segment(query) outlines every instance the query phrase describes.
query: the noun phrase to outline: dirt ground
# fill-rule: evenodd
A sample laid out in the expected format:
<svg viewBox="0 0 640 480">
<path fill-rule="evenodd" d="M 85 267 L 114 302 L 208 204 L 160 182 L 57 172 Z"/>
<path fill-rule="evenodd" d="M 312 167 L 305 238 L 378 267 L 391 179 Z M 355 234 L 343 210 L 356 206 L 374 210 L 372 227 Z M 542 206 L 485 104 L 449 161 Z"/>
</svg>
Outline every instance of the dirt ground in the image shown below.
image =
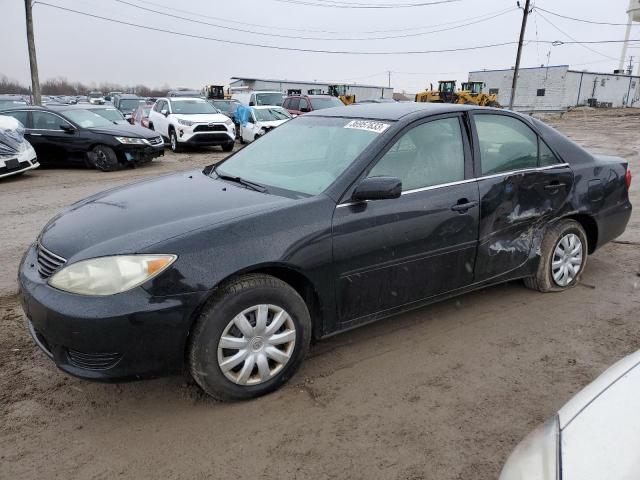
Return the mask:
<svg viewBox="0 0 640 480">
<path fill-rule="evenodd" d="M 90 383 L 63 375 L 31 342 L 15 294 L 17 265 L 24 250 L 51 216 L 67 205 L 97 191 L 148 176 L 201 167 L 223 157 L 216 149 L 168 156 L 143 168 L 106 174 L 87 170 L 36 170 L 18 178 L 0 182 L 0 478 L 110 479 L 114 478 L 213 479 L 223 478 L 356 479 L 495 479 L 508 453 L 526 433 L 548 417 L 610 364 L 639 347 L 640 333 L 640 215 L 636 209 L 622 243 L 611 243 L 590 257 L 581 285 L 565 293 L 544 295 L 525 289 L 519 281 L 467 295 L 319 342 L 293 380 L 278 392 L 251 402 L 223 404 L 209 400 L 188 378 L 176 377 L 119 385 Z M 640 110 L 598 111 L 587 109 L 544 119 L 595 152 L 621 155 L 629 160 L 636 175 L 632 188 L 632 202 L 640 207 Z"/>
</svg>

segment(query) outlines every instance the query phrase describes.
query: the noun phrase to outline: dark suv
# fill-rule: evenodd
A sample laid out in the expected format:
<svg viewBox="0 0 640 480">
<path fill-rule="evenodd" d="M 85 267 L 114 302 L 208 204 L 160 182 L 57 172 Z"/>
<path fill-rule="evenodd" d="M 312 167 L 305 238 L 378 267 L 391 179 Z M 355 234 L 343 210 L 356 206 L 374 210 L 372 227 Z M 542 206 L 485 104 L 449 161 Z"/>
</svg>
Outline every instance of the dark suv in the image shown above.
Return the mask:
<svg viewBox="0 0 640 480">
<path fill-rule="evenodd" d="M 338 98 L 328 95 L 296 95 L 287 97 L 285 99 L 282 106 L 294 115 L 299 115 L 313 111 L 328 108 L 345 106 Z"/>
</svg>

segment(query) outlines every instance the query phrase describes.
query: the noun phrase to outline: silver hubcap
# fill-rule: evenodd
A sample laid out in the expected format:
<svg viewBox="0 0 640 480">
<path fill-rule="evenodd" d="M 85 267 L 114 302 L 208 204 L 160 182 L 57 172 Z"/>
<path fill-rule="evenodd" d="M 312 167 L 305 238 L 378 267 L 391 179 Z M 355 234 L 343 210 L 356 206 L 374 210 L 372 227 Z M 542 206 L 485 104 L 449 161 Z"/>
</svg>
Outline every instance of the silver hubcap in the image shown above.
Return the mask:
<svg viewBox="0 0 640 480">
<path fill-rule="evenodd" d="M 551 266 L 553 279 L 557 285 L 564 287 L 571 283 L 577 276 L 581 268 L 583 261 L 583 247 L 580 239 L 576 234 L 570 233 L 562 237 L 555 248 Z"/>
<path fill-rule="evenodd" d="M 240 313 L 229 322 L 223 332 L 218 344 L 217 353 L 218 364 L 225 377 L 239 385 L 251 385 L 263 383 L 279 373 L 289 361 L 294 349 L 296 337 L 295 325 L 289 314 L 283 309 L 274 305 L 261 304 L 249 308 Z"/>
<path fill-rule="evenodd" d="M 174 133 L 172 133 L 170 138 L 171 144 L 172 149 L 175 150 L 176 148 L 177 141 L 176 137 Z"/>
</svg>

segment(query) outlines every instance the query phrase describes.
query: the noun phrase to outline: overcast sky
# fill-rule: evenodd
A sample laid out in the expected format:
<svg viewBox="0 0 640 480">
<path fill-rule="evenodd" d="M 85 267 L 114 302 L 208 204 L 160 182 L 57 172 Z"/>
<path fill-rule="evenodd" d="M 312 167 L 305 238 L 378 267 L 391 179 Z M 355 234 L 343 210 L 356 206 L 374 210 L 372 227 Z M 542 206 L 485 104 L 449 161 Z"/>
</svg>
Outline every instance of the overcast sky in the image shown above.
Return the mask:
<svg viewBox="0 0 640 480">
<path fill-rule="evenodd" d="M 481 50 L 409 55 L 356 55 L 292 52 L 229 44 L 147 30 L 63 11 L 37 3 L 34 7 L 34 27 L 41 80 L 60 76 L 72 81 L 179 86 L 200 88 L 205 84 L 228 83 L 231 76 L 301 80 L 313 80 L 387 85 L 387 71 L 392 70 L 391 82 L 396 91 L 415 92 L 440 79 L 451 78 L 465 80 L 470 70 L 508 68 L 515 64 L 516 44 Z M 185 0 L 126 0 L 132 4 L 220 26 L 200 24 L 138 9 L 115 0 L 42 0 L 51 4 L 121 21 L 196 35 L 255 44 L 321 50 L 385 52 L 447 49 L 517 41 L 523 11 L 517 10 L 515 0 L 463 0 L 437 5 L 406 8 L 362 9 L 330 8 L 299 4 L 310 0 Z M 523 51 L 522 67 L 569 64 L 576 68 L 610 72 L 617 66 L 622 44 L 588 45 L 596 53 L 580 45 L 551 46 L 531 43 Z M 24 16 L 24 2 L 20 0 L 0 0 L 2 14 L 0 74 L 28 84 L 29 72 Z M 590 25 L 539 12 L 530 16 L 526 40 L 570 40 L 567 36 L 554 28 L 541 15 L 575 40 L 623 40 L 626 27 Z M 625 23 L 628 0 L 536 0 L 537 6 L 560 14 L 587 19 L 618 23 Z M 405 35 L 445 29 L 478 21 L 461 28 L 405 38 L 349 41 L 343 38 Z M 352 4 L 410 4 L 420 0 L 354 0 Z M 325 37 L 317 40 L 273 37 L 225 29 L 219 26 L 293 37 Z M 640 27 L 633 27 L 632 38 L 640 38 Z M 489 14 L 497 14 L 508 9 L 514 10 L 484 21 Z M 629 49 L 629 55 L 640 55 L 640 49 Z M 311 0 L 320 4 L 328 0 Z"/>
</svg>

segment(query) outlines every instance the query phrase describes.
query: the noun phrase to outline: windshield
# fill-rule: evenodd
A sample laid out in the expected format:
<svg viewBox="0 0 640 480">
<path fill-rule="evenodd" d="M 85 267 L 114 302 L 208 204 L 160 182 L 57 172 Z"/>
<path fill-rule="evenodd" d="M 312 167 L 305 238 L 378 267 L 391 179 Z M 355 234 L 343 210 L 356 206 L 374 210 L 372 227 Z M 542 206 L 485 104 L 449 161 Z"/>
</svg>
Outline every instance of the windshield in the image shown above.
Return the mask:
<svg viewBox="0 0 640 480">
<path fill-rule="evenodd" d="M 125 120 L 122 114 L 117 109 L 113 108 L 108 108 L 104 109 L 91 110 L 91 111 L 113 122 L 121 121 Z"/>
<path fill-rule="evenodd" d="M 291 119 L 292 115 L 285 110 L 279 107 L 275 107 L 269 108 L 254 109 L 254 115 L 257 121 L 275 121 Z"/>
<path fill-rule="evenodd" d="M 144 99 L 121 99 L 118 104 L 119 108 L 123 111 L 130 112 L 134 110 L 138 105 L 146 103 Z"/>
<path fill-rule="evenodd" d="M 312 98 L 311 101 L 314 110 L 316 110 L 334 107 L 344 106 L 344 103 L 336 97 L 328 97 L 326 98 Z"/>
<path fill-rule="evenodd" d="M 250 144 L 222 163 L 216 171 L 223 175 L 236 176 L 268 187 L 273 187 L 306 196 L 316 195 L 322 192 L 333 183 L 365 148 L 379 135 L 375 127 L 383 132 L 389 125 L 382 122 L 356 121 L 352 119 L 301 116 L 284 124 L 263 137 L 258 141 Z M 361 126 L 362 123 L 377 124 L 372 127 Z"/>
<path fill-rule="evenodd" d="M 102 93 L 100 92 L 90 92 L 89 95 L 90 98 L 97 98 L 102 97 Z"/>
<path fill-rule="evenodd" d="M 237 107 L 238 103 L 237 102 L 227 101 L 212 101 L 213 105 L 220 110 L 231 113 L 234 112 Z"/>
<path fill-rule="evenodd" d="M 8 100 L 0 99 L 0 109 L 5 108 L 10 108 L 22 106 L 26 106 L 27 102 L 26 101 L 14 100 Z"/>
<path fill-rule="evenodd" d="M 280 106 L 283 102 L 283 97 L 281 93 L 276 92 L 274 93 L 255 93 L 256 101 L 256 105 L 275 105 Z"/>
<path fill-rule="evenodd" d="M 205 100 L 197 99 L 171 99 L 172 113 L 177 114 L 213 114 L 218 113 L 215 107 Z"/>
<path fill-rule="evenodd" d="M 76 109 L 72 110 L 67 110 L 63 112 L 65 116 L 77 124 L 84 128 L 102 127 L 107 126 L 113 126 L 112 122 L 92 111 L 80 109 Z"/>
</svg>

